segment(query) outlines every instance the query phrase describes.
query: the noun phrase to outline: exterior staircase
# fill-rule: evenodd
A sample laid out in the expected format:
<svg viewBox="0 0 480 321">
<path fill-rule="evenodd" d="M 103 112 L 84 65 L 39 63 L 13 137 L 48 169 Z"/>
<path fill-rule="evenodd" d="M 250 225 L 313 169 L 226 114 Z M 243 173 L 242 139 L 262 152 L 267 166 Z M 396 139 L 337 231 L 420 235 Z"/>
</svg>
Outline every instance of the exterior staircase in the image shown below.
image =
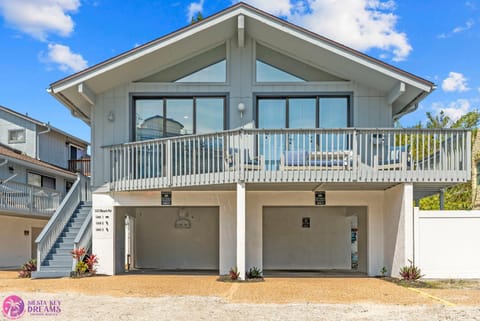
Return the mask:
<svg viewBox="0 0 480 321">
<path fill-rule="evenodd" d="M 82 203 L 77 208 L 71 217 L 67 224 L 42 263 L 41 271 L 35 274 L 34 278 L 49 277 L 66 277 L 71 275 L 73 260 L 71 252 L 74 248 L 74 241 L 87 217 L 91 219 L 90 212 L 91 214 L 91 203 Z"/>
<path fill-rule="evenodd" d="M 84 247 L 88 252 L 91 245 L 92 235 L 92 210 L 91 195 L 88 178 L 80 175 L 74 185 L 65 198 L 60 206 L 42 231 L 36 241 L 37 245 L 37 271 L 32 273 L 32 278 L 49 278 L 66 277 L 70 276 L 73 269 L 74 260 L 71 253 L 75 249 Z"/>
</svg>

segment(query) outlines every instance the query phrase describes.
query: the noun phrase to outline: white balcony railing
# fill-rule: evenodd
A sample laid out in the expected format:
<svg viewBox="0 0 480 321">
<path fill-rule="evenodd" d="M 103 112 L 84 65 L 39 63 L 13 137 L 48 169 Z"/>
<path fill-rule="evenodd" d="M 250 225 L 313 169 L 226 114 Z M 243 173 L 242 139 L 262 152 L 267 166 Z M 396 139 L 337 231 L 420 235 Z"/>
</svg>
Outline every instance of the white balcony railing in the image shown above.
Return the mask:
<svg viewBox="0 0 480 321">
<path fill-rule="evenodd" d="M 244 129 L 210 134 L 185 136 L 129 143 L 106 147 L 110 158 L 110 184 L 112 190 L 141 190 L 211 184 L 226 184 L 241 181 L 250 183 L 273 182 L 436 182 L 448 183 L 464 182 L 470 179 L 471 154 L 471 133 L 466 130 L 394 129 L 312 129 L 304 130 L 284 129 L 278 130 Z"/>
<path fill-rule="evenodd" d="M 32 215 L 49 215 L 53 214 L 63 198 L 63 194 L 58 191 L 46 188 L 42 188 L 30 185 L 9 181 L 0 183 L 0 210 L 5 210 L 25 213 Z"/>
</svg>

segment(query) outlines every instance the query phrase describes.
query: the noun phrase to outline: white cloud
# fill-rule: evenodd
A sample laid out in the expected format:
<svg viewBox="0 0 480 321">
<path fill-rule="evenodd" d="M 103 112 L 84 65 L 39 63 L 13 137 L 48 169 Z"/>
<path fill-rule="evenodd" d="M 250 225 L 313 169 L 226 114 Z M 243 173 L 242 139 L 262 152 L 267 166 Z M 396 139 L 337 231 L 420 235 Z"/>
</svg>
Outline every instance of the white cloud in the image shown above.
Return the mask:
<svg viewBox="0 0 480 321">
<path fill-rule="evenodd" d="M 284 16 L 290 21 L 296 24 L 361 51 L 366 51 L 374 48 L 382 50 L 382 59 L 386 57 L 385 53 L 393 54 L 393 61 L 399 61 L 406 59 L 412 49 L 406 34 L 397 30 L 396 26 L 398 18 L 394 13 L 395 7 L 395 0 L 344 0 L 340 1 L 324 0 L 248 0 L 245 2 L 276 15 Z"/>
<path fill-rule="evenodd" d="M 465 3 L 465 7 L 466 6 L 472 10 L 476 10 L 477 8 L 476 4 L 474 2 L 470 1 L 466 1 Z"/>
<path fill-rule="evenodd" d="M 454 101 L 447 104 L 441 102 L 437 102 L 432 104 L 432 109 L 437 113 L 443 110 L 446 116 L 450 118 L 452 122 L 454 122 L 464 115 L 472 110 L 471 102 L 466 99 L 458 99 Z"/>
<path fill-rule="evenodd" d="M 88 67 L 87 62 L 80 54 L 73 53 L 69 47 L 64 45 L 58 44 L 48 44 L 48 52 L 42 58 L 43 62 L 52 63 L 57 64 L 59 69 L 65 72 L 77 72 L 84 69 Z"/>
<path fill-rule="evenodd" d="M 455 27 L 450 31 L 446 33 L 441 33 L 443 34 L 438 35 L 438 39 L 439 38 L 443 39 L 451 37 L 456 34 L 466 31 L 470 29 L 474 26 L 475 22 L 471 19 L 469 19 L 464 25 Z"/>
<path fill-rule="evenodd" d="M 5 21 L 13 27 L 39 40 L 45 41 L 50 33 L 66 36 L 70 35 L 74 27 L 74 23 L 71 17 L 68 13 L 75 13 L 80 6 L 80 0 L 0 0 L 0 12 L 4 17 Z"/>
<path fill-rule="evenodd" d="M 452 72 L 450 72 L 448 77 L 442 81 L 442 89 L 447 92 L 462 92 L 467 91 L 469 90 L 467 82 L 467 80 L 462 73 Z"/>
<path fill-rule="evenodd" d="M 193 2 L 188 5 L 187 12 L 187 21 L 190 22 L 194 16 L 196 16 L 197 13 L 201 13 L 203 10 L 204 0 L 200 0 L 197 2 Z"/>
</svg>

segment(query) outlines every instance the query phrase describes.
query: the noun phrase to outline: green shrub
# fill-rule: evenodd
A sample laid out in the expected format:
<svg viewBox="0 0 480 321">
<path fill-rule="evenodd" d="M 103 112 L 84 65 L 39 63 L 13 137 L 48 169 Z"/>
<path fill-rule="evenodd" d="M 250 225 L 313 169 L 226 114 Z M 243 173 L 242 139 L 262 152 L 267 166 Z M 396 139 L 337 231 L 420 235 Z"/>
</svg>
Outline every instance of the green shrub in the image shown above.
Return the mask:
<svg viewBox="0 0 480 321">
<path fill-rule="evenodd" d="M 387 270 L 386 266 L 383 266 L 381 270 L 380 270 L 382 278 L 383 277 L 385 277 L 386 272 L 387 274 Z"/>
<path fill-rule="evenodd" d="M 249 270 L 246 274 L 247 279 L 258 279 L 263 278 L 262 271 L 256 267 L 253 267 L 249 269 Z"/>
</svg>

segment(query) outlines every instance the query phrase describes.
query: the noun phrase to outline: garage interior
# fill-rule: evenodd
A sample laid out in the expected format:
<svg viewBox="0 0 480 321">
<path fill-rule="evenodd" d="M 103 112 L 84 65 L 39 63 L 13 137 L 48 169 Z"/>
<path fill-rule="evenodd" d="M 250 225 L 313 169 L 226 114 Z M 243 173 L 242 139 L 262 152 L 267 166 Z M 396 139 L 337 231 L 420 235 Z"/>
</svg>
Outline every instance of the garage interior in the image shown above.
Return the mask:
<svg viewBox="0 0 480 321">
<path fill-rule="evenodd" d="M 123 213 L 125 218 L 124 229 L 125 233 L 123 240 L 125 247 L 123 253 L 125 253 L 125 270 L 137 270 L 142 269 L 156 271 L 198 271 L 218 273 L 219 267 L 219 207 L 139 207 L 137 208 L 117 208 L 117 213 Z M 121 232 L 121 226 L 117 231 Z M 117 236 L 117 242 L 121 242 Z"/>
<path fill-rule="evenodd" d="M 281 207 L 269 206 L 263 208 L 263 268 L 266 274 L 273 275 L 284 272 L 322 272 L 327 273 L 337 272 L 367 273 L 367 207 L 348 207 L 336 206 L 314 207 Z"/>
</svg>

